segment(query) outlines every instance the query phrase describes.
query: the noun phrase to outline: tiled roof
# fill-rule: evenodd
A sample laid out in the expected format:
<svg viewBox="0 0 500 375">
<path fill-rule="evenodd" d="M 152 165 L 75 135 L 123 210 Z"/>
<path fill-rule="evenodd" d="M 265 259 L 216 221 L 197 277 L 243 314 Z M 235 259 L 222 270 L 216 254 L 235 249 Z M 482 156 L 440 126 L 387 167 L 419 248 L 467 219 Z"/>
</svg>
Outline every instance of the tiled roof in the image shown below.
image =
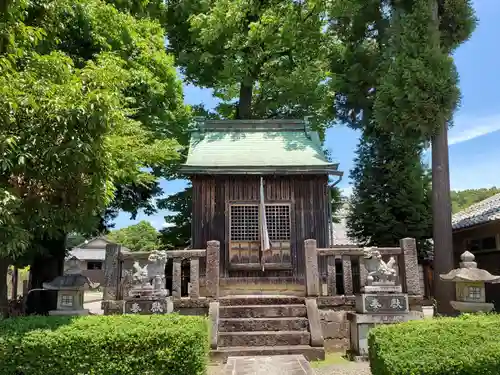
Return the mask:
<svg viewBox="0 0 500 375">
<path fill-rule="evenodd" d="M 301 120 L 231 120 L 219 121 L 212 120 L 198 123 L 197 129 L 192 132 L 187 160 L 183 168 L 185 173 L 215 173 L 219 172 L 228 173 L 254 173 L 271 172 L 280 168 L 287 171 L 302 171 L 313 170 L 319 172 L 337 171 L 337 164 L 329 162 L 325 157 L 318 134 L 309 130 L 307 123 Z"/>
<path fill-rule="evenodd" d="M 454 230 L 466 228 L 476 225 L 482 224 L 497 220 L 500 220 L 500 194 L 496 194 L 496 195 L 477 203 L 453 215 L 452 220 L 452 227 Z"/>
<path fill-rule="evenodd" d="M 71 250 L 70 249 L 67 259 L 76 258 L 79 260 L 102 260 L 102 262 L 105 258 L 105 249 L 89 249 L 79 248 L 75 248 Z"/>
</svg>

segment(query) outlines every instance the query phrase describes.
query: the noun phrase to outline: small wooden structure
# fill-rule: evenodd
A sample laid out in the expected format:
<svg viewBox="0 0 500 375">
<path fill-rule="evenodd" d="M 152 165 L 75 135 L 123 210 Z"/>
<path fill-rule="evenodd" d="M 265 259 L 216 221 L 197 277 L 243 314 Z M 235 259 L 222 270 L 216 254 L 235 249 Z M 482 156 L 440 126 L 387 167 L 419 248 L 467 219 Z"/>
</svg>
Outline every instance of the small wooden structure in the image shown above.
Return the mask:
<svg viewBox="0 0 500 375">
<path fill-rule="evenodd" d="M 343 173 L 338 170 L 338 164 L 331 162 L 326 158 L 317 132 L 312 131 L 306 120 L 229 120 L 221 121 L 197 119 L 196 126 L 191 133 L 189 153 L 181 172 L 190 177 L 193 186 L 192 245 L 195 249 L 204 248 L 208 240 L 220 241 L 220 275 L 222 279 L 243 278 L 292 278 L 305 279 L 305 255 L 304 240 L 315 237 L 319 247 L 328 247 L 331 215 L 329 176 L 337 176 L 339 180 Z M 269 243 L 264 242 L 263 233 L 268 237 Z"/>
</svg>

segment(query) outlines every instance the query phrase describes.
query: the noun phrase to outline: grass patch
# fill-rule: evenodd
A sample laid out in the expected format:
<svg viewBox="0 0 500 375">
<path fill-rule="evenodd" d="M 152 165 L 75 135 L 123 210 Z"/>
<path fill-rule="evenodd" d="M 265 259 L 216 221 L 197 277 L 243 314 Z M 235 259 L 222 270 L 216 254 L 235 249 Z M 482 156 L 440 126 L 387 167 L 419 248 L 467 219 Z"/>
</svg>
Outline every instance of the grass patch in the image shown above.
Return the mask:
<svg viewBox="0 0 500 375">
<path fill-rule="evenodd" d="M 325 360 L 319 361 L 314 361 L 310 362 L 312 368 L 317 368 L 332 365 L 340 365 L 349 364 L 350 362 L 344 357 L 342 353 L 337 353 L 331 352 L 333 353 L 326 353 L 325 358 Z"/>
</svg>

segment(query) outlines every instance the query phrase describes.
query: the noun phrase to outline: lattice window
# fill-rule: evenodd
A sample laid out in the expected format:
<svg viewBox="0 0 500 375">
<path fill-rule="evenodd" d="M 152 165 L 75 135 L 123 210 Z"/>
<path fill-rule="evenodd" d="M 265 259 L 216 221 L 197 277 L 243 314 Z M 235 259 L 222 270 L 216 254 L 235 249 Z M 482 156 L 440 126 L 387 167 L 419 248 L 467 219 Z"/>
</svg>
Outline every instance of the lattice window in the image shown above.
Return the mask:
<svg viewBox="0 0 500 375">
<path fill-rule="evenodd" d="M 290 241 L 291 236 L 290 215 L 290 205 L 266 205 L 265 209 L 266 211 L 266 218 L 269 237 L 271 241 Z"/>
<path fill-rule="evenodd" d="M 477 287 L 468 287 L 468 291 L 469 293 L 468 298 L 472 300 L 480 300 L 481 298 L 481 288 Z"/>
<path fill-rule="evenodd" d="M 61 298 L 61 306 L 68 307 L 72 307 L 73 305 L 73 296 L 71 295 L 62 295 Z"/>
<path fill-rule="evenodd" d="M 259 241 L 259 209 L 258 205 L 230 205 L 230 241 Z"/>
</svg>

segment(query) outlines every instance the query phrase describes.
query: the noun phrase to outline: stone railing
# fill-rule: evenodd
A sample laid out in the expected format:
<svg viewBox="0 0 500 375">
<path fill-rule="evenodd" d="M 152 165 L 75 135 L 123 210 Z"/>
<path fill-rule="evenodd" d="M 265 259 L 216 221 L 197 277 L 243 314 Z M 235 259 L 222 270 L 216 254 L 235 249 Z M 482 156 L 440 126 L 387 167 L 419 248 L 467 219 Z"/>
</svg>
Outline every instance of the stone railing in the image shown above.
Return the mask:
<svg viewBox="0 0 500 375">
<path fill-rule="evenodd" d="M 364 252 L 364 248 L 345 247 L 317 248 L 315 239 L 309 239 L 305 241 L 306 263 L 306 290 L 307 296 L 322 296 L 322 283 L 318 266 L 318 257 L 326 257 L 326 296 L 334 296 L 338 295 L 336 281 L 336 259 L 341 259 L 342 263 L 342 272 L 344 291 L 344 295 L 349 296 L 354 295 L 353 285 L 352 258 L 358 258 L 360 285 L 365 285 L 366 279 L 368 275 L 363 256 Z M 394 256 L 398 262 L 398 275 L 400 283 L 404 292 L 416 296 L 421 294 L 420 287 L 416 243 L 414 239 L 410 238 L 405 238 L 400 241 L 400 247 L 380 248 L 375 248 L 383 257 L 390 256 Z"/>
<path fill-rule="evenodd" d="M 190 280 L 189 299 L 200 299 L 200 259 L 205 259 L 206 265 L 205 288 L 205 297 L 210 298 L 217 298 L 219 294 L 219 263 L 220 245 L 219 241 L 207 241 L 207 249 L 175 250 L 171 250 L 166 252 L 167 259 L 173 259 L 172 284 L 172 299 L 181 299 L 181 282 L 182 264 L 183 260 L 189 261 L 190 267 Z M 151 252 L 134 252 L 123 250 L 119 244 L 108 244 L 106 247 L 106 253 L 104 265 L 104 281 L 103 301 L 124 299 L 126 293 L 122 287 L 123 270 L 131 270 L 134 262 L 136 261 L 142 264 L 146 263 Z"/>
</svg>

